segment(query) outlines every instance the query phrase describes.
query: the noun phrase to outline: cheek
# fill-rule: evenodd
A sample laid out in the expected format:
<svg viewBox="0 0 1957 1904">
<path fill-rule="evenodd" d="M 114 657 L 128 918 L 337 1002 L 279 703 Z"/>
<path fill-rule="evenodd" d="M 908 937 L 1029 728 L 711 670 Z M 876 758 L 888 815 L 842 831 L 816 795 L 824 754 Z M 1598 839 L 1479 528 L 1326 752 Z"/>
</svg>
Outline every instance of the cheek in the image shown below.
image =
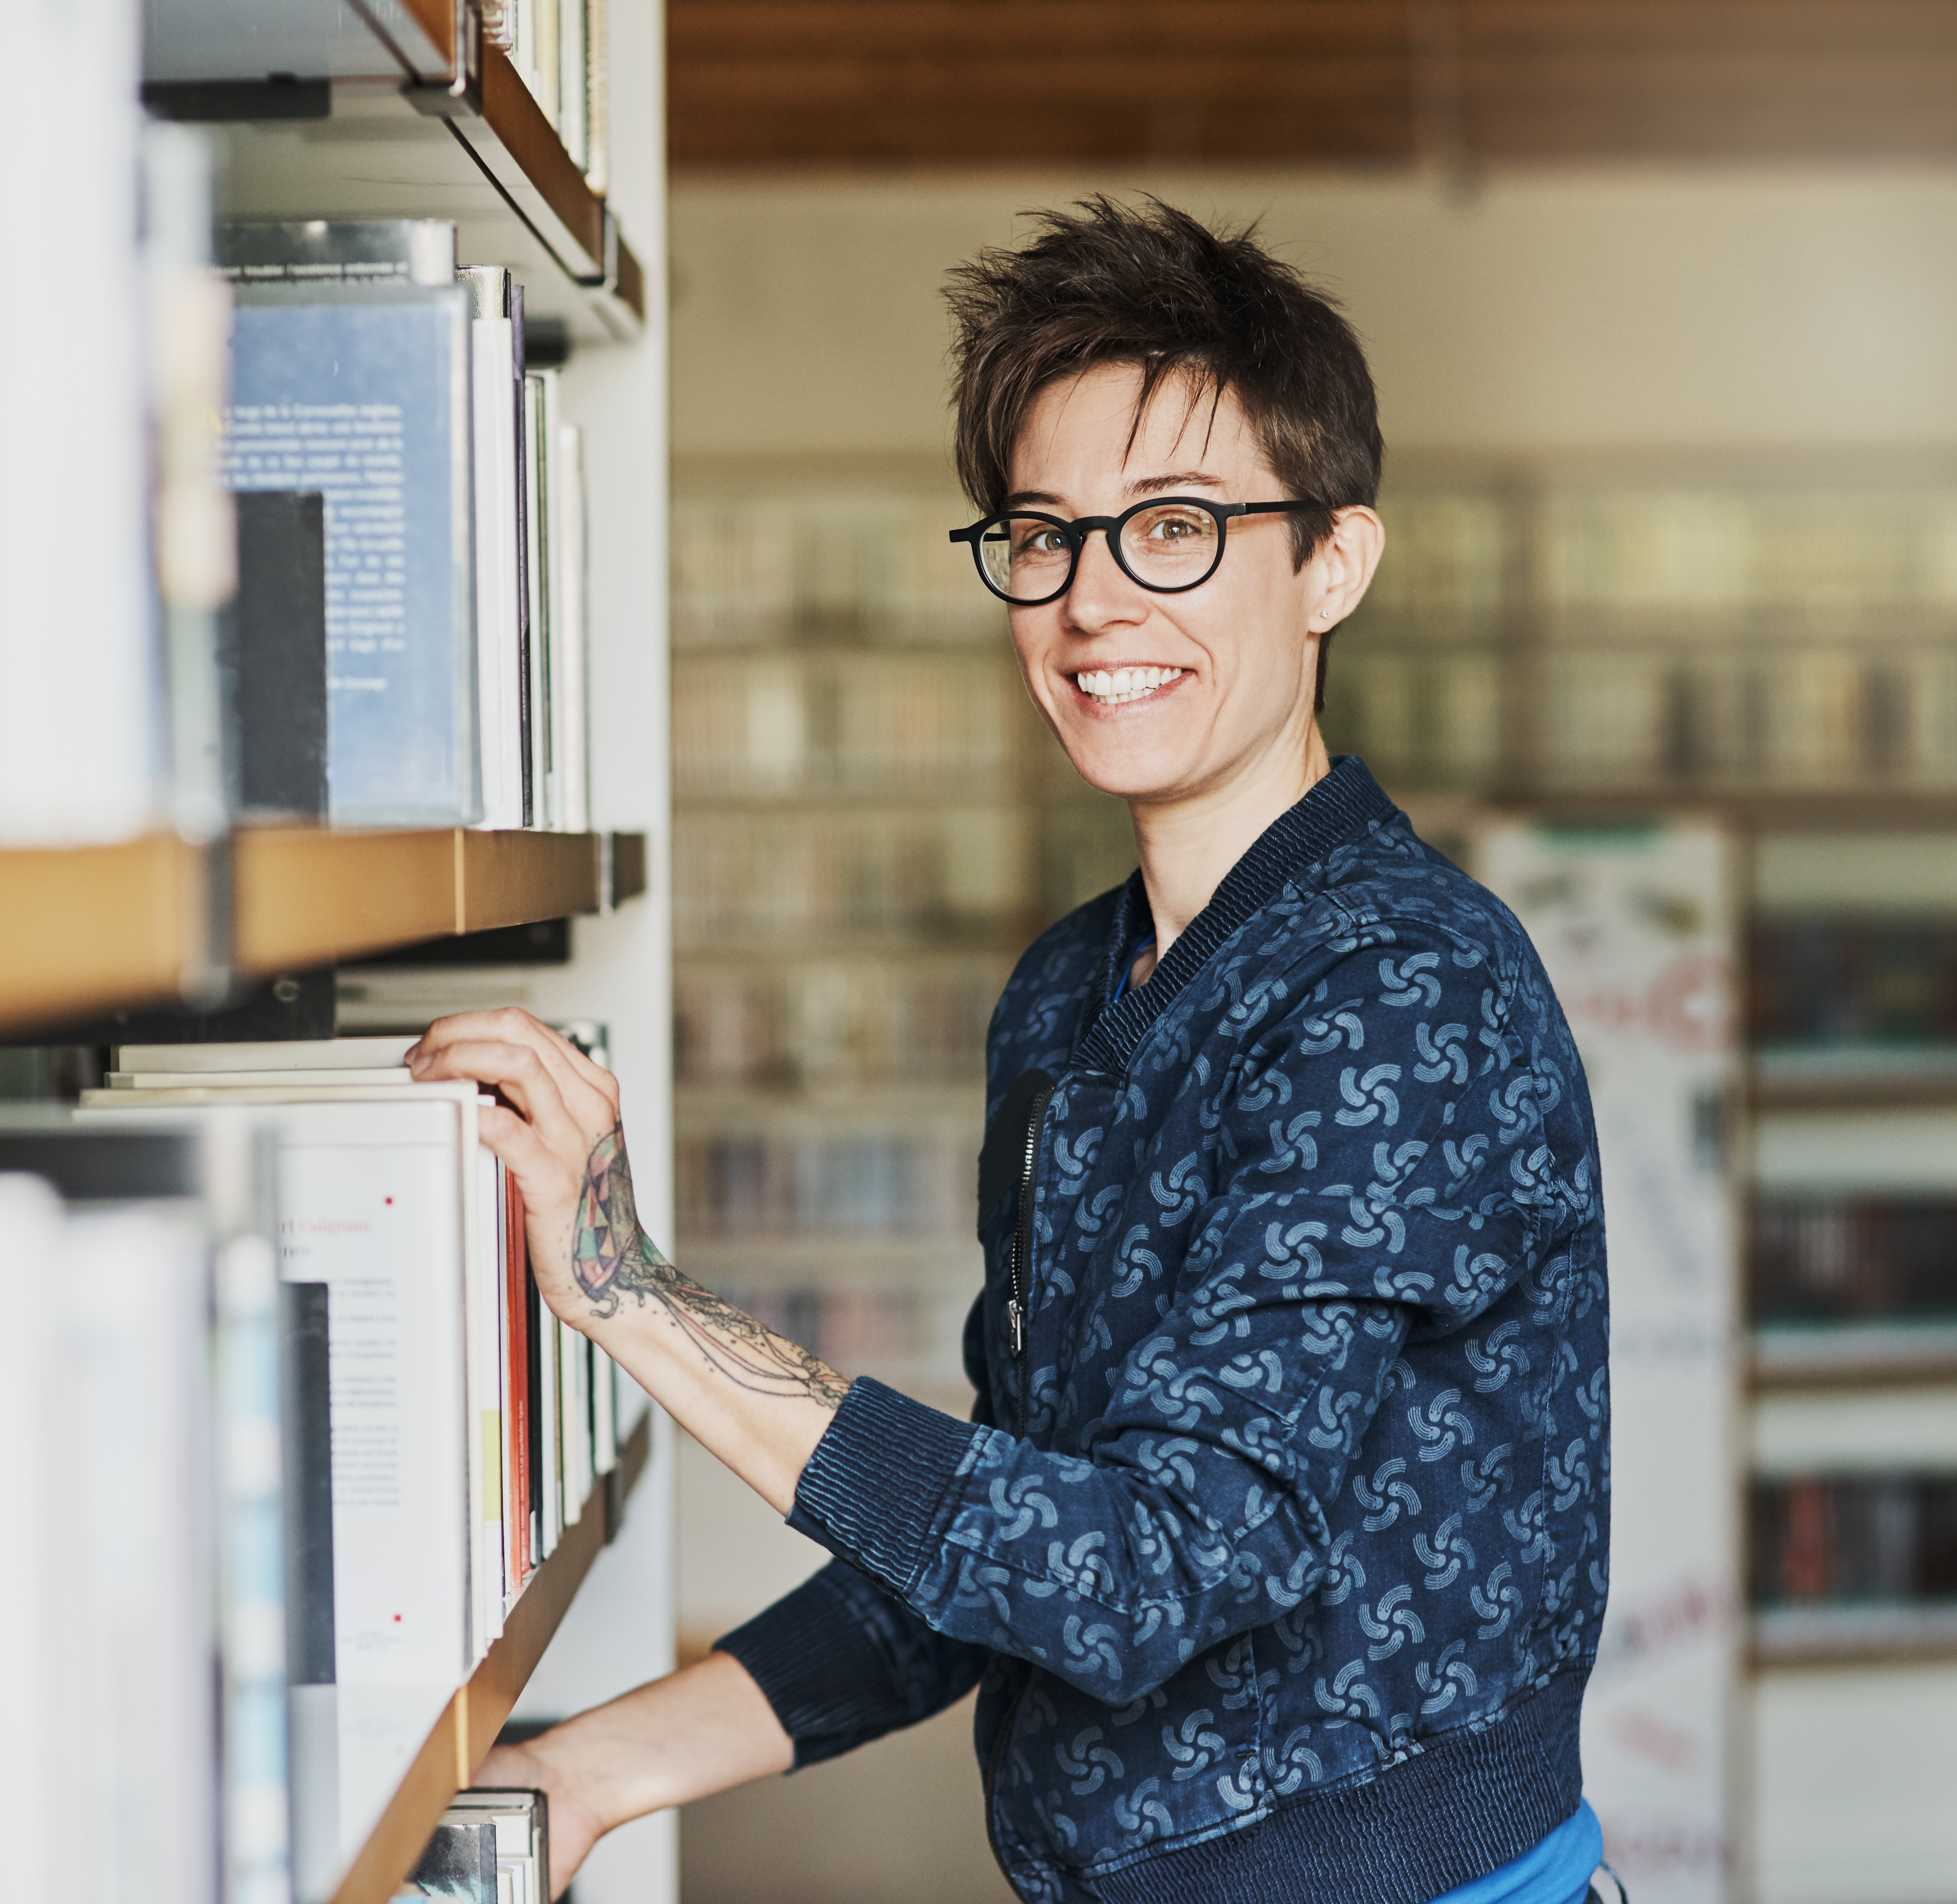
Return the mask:
<svg viewBox="0 0 1957 1904">
<path fill-rule="evenodd" d="M 1037 696 L 1050 691 L 1048 663 L 1057 645 L 1058 634 L 1054 618 L 1048 610 L 1008 610 L 1010 632 L 1017 660 L 1023 677 Z"/>
</svg>

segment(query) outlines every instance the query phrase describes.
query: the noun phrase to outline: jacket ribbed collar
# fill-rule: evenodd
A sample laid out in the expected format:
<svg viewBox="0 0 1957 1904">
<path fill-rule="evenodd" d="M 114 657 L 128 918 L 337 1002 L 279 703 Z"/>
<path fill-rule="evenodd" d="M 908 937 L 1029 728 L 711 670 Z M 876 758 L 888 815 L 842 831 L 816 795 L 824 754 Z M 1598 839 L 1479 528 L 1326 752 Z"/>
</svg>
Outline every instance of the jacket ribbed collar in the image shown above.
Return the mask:
<svg viewBox="0 0 1957 1904">
<path fill-rule="evenodd" d="M 1357 754 L 1337 757 L 1329 772 L 1267 828 L 1237 862 L 1143 987 L 1130 988 L 1111 1005 L 1107 1003 L 1124 958 L 1130 958 L 1151 916 L 1140 871 L 1138 868 L 1118 897 L 1095 994 L 1072 1056 L 1073 1064 L 1087 1071 L 1119 1074 L 1148 1031 L 1221 947 L 1257 912 L 1339 846 L 1394 810 L 1393 804 Z"/>
</svg>

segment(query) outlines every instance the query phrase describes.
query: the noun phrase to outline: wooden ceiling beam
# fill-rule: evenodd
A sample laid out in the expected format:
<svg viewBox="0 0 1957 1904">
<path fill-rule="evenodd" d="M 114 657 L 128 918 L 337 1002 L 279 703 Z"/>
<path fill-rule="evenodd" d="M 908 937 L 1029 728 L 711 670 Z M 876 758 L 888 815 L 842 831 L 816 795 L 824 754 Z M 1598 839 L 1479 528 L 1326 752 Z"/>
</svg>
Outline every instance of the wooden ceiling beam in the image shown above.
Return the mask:
<svg viewBox="0 0 1957 1904">
<path fill-rule="evenodd" d="M 675 166 L 967 166 L 1114 162 L 1406 162 L 1443 131 L 1448 159 L 1533 161 L 1593 157 L 1768 157 L 1957 154 L 1957 0 L 669 0 L 671 147 Z"/>
</svg>

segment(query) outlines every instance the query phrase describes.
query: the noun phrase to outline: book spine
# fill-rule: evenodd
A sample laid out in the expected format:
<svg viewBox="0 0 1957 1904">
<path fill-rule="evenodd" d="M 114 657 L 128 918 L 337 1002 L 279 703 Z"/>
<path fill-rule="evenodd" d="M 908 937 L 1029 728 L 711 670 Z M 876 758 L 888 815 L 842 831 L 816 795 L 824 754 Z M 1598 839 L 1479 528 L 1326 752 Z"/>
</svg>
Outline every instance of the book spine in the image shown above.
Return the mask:
<svg viewBox="0 0 1957 1904">
<path fill-rule="evenodd" d="M 223 1852 L 225 1904 L 281 1904 L 292 1895 L 286 1727 L 286 1580 L 284 1576 L 280 1292 L 275 1250 L 268 1237 L 246 1235 L 223 1245 L 217 1266 L 218 1331 L 216 1363 L 220 1445 L 220 1618 L 223 1674 Z"/>
<path fill-rule="evenodd" d="M 507 1443 L 511 1479 L 513 1567 L 511 1597 L 520 1592 L 538 1558 L 532 1488 L 535 1472 L 535 1346 L 532 1330 L 533 1307 L 522 1197 L 514 1178 L 505 1173 L 507 1308 L 510 1325 L 509 1387 L 511 1405 Z"/>
<path fill-rule="evenodd" d="M 531 497 L 528 480 L 530 455 L 527 413 L 523 287 L 512 283 L 510 291 L 513 342 L 512 385 L 505 400 L 513 406 L 515 448 L 515 541 L 517 557 L 517 718 L 516 724 L 520 785 L 521 825 L 526 828 L 536 826 L 539 789 L 533 781 L 532 736 L 534 716 L 530 691 L 533 632 L 530 613 L 532 580 L 530 554 Z M 539 11 L 549 0 L 539 0 Z"/>
<path fill-rule="evenodd" d="M 504 1561 L 502 1386 L 504 1368 L 502 1341 L 504 1165 L 492 1153 L 482 1149 L 478 1153 L 478 1222 L 468 1272 L 474 1297 L 470 1322 L 474 1419 L 476 1425 L 478 1610 L 482 1650 L 501 1633 L 507 1596 Z"/>
<path fill-rule="evenodd" d="M 537 1416 L 541 1430 L 538 1450 L 540 1482 L 538 1513 L 541 1538 L 540 1558 L 547 1559 L 555 1551 L 563 1529 L 562 1513 L 561 1430 L 558 1374 L 561 1358 L 557 1318 L 541 1299 L 533 1276 L 531 1289 L 539 1339 Z"/>
</svg>

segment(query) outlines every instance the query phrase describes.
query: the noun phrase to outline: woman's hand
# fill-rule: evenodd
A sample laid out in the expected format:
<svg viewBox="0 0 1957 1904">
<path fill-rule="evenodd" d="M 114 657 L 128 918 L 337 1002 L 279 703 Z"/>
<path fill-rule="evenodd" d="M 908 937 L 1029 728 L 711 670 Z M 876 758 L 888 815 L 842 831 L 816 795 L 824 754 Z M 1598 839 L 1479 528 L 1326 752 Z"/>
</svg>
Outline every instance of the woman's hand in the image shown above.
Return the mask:
<svg viewBox="0 0 1957 1904">
<path fill-rule="evenodd" d="M 532 1270 L 545 1301 L 561 1318 L 580 1329 L 617 1312 L 622 1294 L 642 1289 L 666 1261 L 647 1241 L 638 1222 L 620 1117 L 620 1096 L 616 1079 L 527 1012 L 515 1008 L 454 1015 L 436 1021 L 406 1056 L 416 1081 L 466 1080 L 496 1087 L 514 1108 L 483 1106 L 479 1115 L 481 1137 L 512 1172 L 524 1202 Z"/>
<path fill-rule="evenodd" d="M 537 1790 L 544 1792 L 547 1801 L 549 1869 L 546 1875 L 547 1896 L 553 1899 L 561 1896 L 608 1826 L 582 1802 L 574 1785 L 561 1773 L 539 1740 L 535 1744 L 493 1747 L 476 1775 L 472 1785 L 479 1789 Z"/>
<path fill-rule="evenodd" d="M 475 1788 L 540 1789 L 548 1796 L 551 1860 L 549 1896 L 560 1896 L 599 1836 L 634 1817 L 686 1803 L 792 1767 L 795 1748 L 756 1682 L 730 1655 L 717 1653 L 550 1728 L 524 1744 L 493 1748 L 473 1778 Z"/>
<path fill-rule="evenodd" d="M 614 1079 L 527 1012 L 511 1009 L 439 1020 L 408 1054 L 416 1080 L 461 1080 L 496 1086 L 511 1107 L 483 1107 L 480 1136 L 513 1172 L 524 1200 L 533 1273 L 546 1302 L 567 1323 L 587 1334 L 696 1437 L 784 1514 L 790 1510 L 800 1472 L 850 1384 L 817 1358 L 682 1276 L 645 1235 L 637 1215 Z"/>
</svg>

